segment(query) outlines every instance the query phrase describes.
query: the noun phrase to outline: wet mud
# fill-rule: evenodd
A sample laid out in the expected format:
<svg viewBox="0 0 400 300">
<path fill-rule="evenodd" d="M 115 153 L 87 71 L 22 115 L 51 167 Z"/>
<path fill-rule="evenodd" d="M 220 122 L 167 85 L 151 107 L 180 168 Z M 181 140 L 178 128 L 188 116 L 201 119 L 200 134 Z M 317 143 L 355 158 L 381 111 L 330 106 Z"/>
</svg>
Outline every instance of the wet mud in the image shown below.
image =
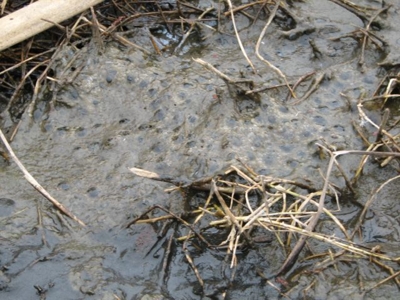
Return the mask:
<svg viewBox="0 0 400 300">
<path fill-rule="evenodd" d="M 387 44 L 384 51 L 368 43 L 364 55 L 364 63 L 360 65 L 361 41 L 348 35 L 364 25 L 360 18 L 333 2 L 314 0 L 287 5 L 289 13 L 280 10 L 261 43 L 260 54 L 280 69 L 292 84 L 306 74 L 316 73 L 305 80 L 296 91 L 300 100 L 318 79 L 317 87 L 303 102 L 290 98 L 285 86 L 265 90 L 252 97 L 242 94 L 233 86 L 192 60 L 199 57 L 233 79 L 252 79 L 257 89 L 282 84 L 282 78 L 256 57 L 255 46 L 266 21 L 265 15 L 255 22 L 240 13 L 235 16 L 244 46 L 257 71 L 256 76 L 241 52 L 230 21 L 222 22 L 221 33 L 201 25 L 186 43 L 176 48 L 181 37 L 170 33 L 162 26 L 150 29 L 161 45 L 172 47 L 160 56 L 110 43 L 102 50 L 94 43 L 80 50 L 65 49 L 58 68 L 63 69 L 69 55 L 79 55 L 72 68 L 84 67 L 74 82 L 60 90 L 54 99 L 45 92 L 37 102 L 32 117 L 26 113 L 12 147 L 29 172 L 56 198 L 88 225 L 83 228 L 62 216 L 26 182 L 14 163 L 1 160 L 0 167 L 0 299 L 276 299 L 281 297 L 277 289 L 266 283 L 260 272 L 267 277 L 277 271 L 287 255 L 274 238 L 238 254 L 238 267 L 233 271 L 224 252 L 193 246 L 189 250 L 204 281 L 202 289 L 182 250 L 182 245 L 173 238 L 170 254 L 166 251 L 170 238 L 179 236 L 184 228 L 171 224 L 164 229 L 162 223 L 134 225 L 127 229 L 123 226 L 153 205 L 161 205 L 178 214 L 185 212 L 188 205 L 204 200 L 202 194 L 190 199 L 181 194 L 164 192 L 170 185 L 135 176 L 127 168 L 136 167 L 186 181 L 219 174 L 240 158 L 260 174 L 300 181 L 321 189 L 328 159 L 320 156 L 316 144 L 322 138 L 339 149 L 366 149 L 353 124 L 361 125 L 357 105 L 357 98 L 372 94 L 386 75 L 398 73 L 400 38 L 400 7 L 396 0 L 385 15 L 377 18 L 380 28 L 375 31 Z M 289 287 L 281 287 L 290 299 L 342 299 L 351 297 L 357 299 L 396 299 L 399 287 L 390 281 L 364 295 L 360 282 L 370 288 L 389 274 L 364 259 L 340 263 L 321 272 L 303 272 L 319 261 L 300 261 L 287 276 Z M 397 181 L 393 181 L 382 190 L 366 216 L 359 242 L 365 245 L 379 245 L 392 256 L 399 256 L 399 190 Z M 398 172 L 392 165 L 382 168 L 371 160 L 367 165 L 356 187 L 356 195 L 340 197 L 341 210 L 336 216 L 348 226 L 360 213 L 371 192 Z M 339 161 L 351 178 L 358 166 L 360 157 L 344 156 Z M 152 46 L 146 34 L 138 28 L 132 31 L 131 40 L 149 50 Z M 332 224 L 323 218 L 316 229 L 332 234 Z M 367 109 L 369 117 L 378 123 L 381 117 L 379 109 Z M 346 190 L 343 179 L 338 172 L 332 179 L 339 189 Z M 360 1 L 359 5 L 381 8 L 379 1 Z M 374 129 L 365 125 L 364 129 L 369 138 L 374 139 Z M 398 110 L 392 109 L 391 122 L 398 120 Z M 219 3 L 200 1 L 199 6 L 206 7 Z M 310 240 L 309 244 L 330 249 Z M 207 25 L 216 27 L 216 21 Z"/>
</svg>

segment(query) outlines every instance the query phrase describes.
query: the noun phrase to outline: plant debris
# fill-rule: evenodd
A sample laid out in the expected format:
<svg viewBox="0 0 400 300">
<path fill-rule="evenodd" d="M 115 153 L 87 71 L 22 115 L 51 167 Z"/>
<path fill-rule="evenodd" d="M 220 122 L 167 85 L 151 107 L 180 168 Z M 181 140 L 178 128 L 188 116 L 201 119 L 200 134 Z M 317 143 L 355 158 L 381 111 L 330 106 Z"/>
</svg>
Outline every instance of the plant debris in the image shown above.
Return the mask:
<svg viewBox="0 0 400 300">
<path fill-rule="evenodd" d="M 315 265 L 314 269 L 320 272 L 335 261 L 343 259 L 349 260 L 366 259 L 383 266 L 385 261 L 400 262 L 400 257 L 392 257 L 381 252 L 374 248 L 369 248 L 354 241 L 355 236 L 364 220 L 366 212 L 381 189 L 390 182 L 400 178 L 396 176 L 383 184 L 373 193 L 367 203 L 354 228 L 348 228 L 334 215 L 341 210 L 339 202 L 339 192 L 329 181 L 334 163 L 342 170 L 337 160 L 340 155 L 370 155 L 382 157 L 400 157 L 400 152 L 383 152 L 346 150 L 333 152 L 323 145 L 318 145 L 330 154 L 330 160 L 322 190 L 317 190 L 311 186 L 279 178 L 259 175 L 251 168 L 242 162 L 243 168 L 232 166 L 221 175 L 189 183 L 183 183 L 155 173 L 135 168 L 130 169 L 135 175 L 155 180 L 173 183 L 176 187 L 167 191 L 183 190 L 187 196 L 189 190 L 208 190 L 209 195 L 202 205 L 187 212 L 188 217 L 179 216 L 160 206 L 152 207 L 143 214 L 125 225 L 129 227 L 134 224 L 152 223 L 172 219 L 176 220 L 187 228 L 187 234 L 176 239 L 184 244 L 182 248 L 201 286 L 204 287 L 203 281 L 194 261 L 190 256 L 187 244 L 195 240 L 196 244 L 201 243 L 210 249 L 226 250 L 226 256 L 230 258 L 230 267 L 235 268 L 239 262 L 236 253 L 243 248 L 252 248 L 260 239 L 260 228 L 266 238 L 272 233 L 283 249 L 290 249 L 285 261 L 277 272 L 268 278 L 276 278 L 282 281 L 281 276 L 288 272 L 296 262 L 309 237 L 329 246 L 329 253 L 316 253 L 312 256 L 325 260 Z M 341 236 L 329 235 L 315 231 L 316 225 L 323 215 L 331 219 L 341 233 Z M 215 228 L 221 232 L 213 232 L 215 236 L 224 236 L 223 240 L 216 244 L 211 240 L 219 240 L 214 238 L 207 239 L 206 234 L 210 228 Z M 160 209 L 168 214 L 164 216 L 152 218 L 148 214 L 155 209 Z M 328 209 L 325 204 L 329 198 L 335 200 L 336 209 Z"/>
</svg>

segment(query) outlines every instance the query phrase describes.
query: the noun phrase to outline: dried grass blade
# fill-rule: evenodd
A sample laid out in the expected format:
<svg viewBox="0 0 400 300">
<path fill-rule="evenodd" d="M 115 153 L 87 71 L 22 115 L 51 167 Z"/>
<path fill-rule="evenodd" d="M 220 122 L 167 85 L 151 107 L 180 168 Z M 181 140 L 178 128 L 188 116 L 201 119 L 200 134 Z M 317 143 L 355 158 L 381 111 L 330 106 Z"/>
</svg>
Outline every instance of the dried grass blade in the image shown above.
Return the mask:
<svg viewBox="0 0 400 300">
<path fill-rule="evenodd" d="M 296 96 L 289 84 L 286 77 L 279 68 L 276 67 L 262 56 L 259 51 L 260 46 L 261 42 L 264 37 L 267 30 L 270 24 L 275 16 L 278 9 L 281 1 L 277 1 L 275 6 L 271 13 L 269 18 L 261 33 L 257 42 L 255 51 L 258 58 L 266 64 L 272 69 L 281 77 L 282 77 L 293 98 L 297 99 L 296 98 Z"/>
<path fill-rule="evenodd" d="M 398 175 L 386 181 L 374 192 L 373 193 L 364 206 L 363 210 L 355 227 L 351 235 L 352 239 L 353 238 L 357 231 L 358 231 L 364 220 L 364 218 L 369 208 L 374 200 L 376 196 L 386 185 L 395 180 L 400 178 L 400 175 Z"/>
<path fill-rule="evenodd" d="M 329 184 L 329 179 L 335 159 L 335 157 L 338 155 L 334 153 L 334 155 L 332 155 L 328 165 L 327 174 L 324 181 L 324 185 L 322 191 L 318 204 L 318 208 L 317 212 L 310 220 L 307 226 L 303 231 L 307 232 L 307 233 L 311 234 L 315 227 L 319 219 L 324 207 L 325 197 L 326 196 Z M 306 235 L 302 235 L 294 247 L 281 267 L 278 271 L 275 276 L 275 278 L 292 267 L 305 244 L 307 237 Z"/>
<path fill-rule="evenodd" d="M 160 175 L 154 172 L 148 171 L 143 169 L 135 168 L 134 167 L 129 169 L 131 172 L 138 176 L 147 178 L 152 179 L 159 179 L 161 178 Z"/>
<path fill-rule="evenodd" d="M 38 191 L 62 212 L 73 220 L 80 224 L 82 226 L 86 226 L 84 222 L 83 222 L 74 215 L 64 206 L 49 194 L 30 174 L 19 160 L 13 151 L 2 131 L 0 128 L 0 137 L 7 149 L 11 157 L 23 173 L 27 181 Z"/>
<path fill-rule="evenodd" d="M 233 9 L 232 5 L 231 0 L 227 0 L 227 1 L 231 15 L 231 17 L 235 33 L 241 50 L 245 58 L 250 65 L 253 70 L 254 73 L 257 74 L 257 72 L 253 64 L 249 58 L 243 45 L 241 41 L 240 36 L 237 30 Z"/>
</svg>

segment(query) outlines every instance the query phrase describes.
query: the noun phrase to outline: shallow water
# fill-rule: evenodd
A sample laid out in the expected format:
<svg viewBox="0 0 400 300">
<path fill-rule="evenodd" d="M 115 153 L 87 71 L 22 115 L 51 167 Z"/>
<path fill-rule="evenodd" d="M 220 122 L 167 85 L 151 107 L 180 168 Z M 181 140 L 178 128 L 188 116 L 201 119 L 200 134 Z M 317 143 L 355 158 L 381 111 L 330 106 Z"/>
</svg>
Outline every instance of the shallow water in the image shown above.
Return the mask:
<svg viewBox="0 0 400 300">
<path fill-rule="evenodd" d="M 50 111 L 47 97 L 38 102 L 32 119 L 26 114 L 12 147 L 27 169 L 50 193 L 88 225 L 84 228 L 58 215 L 45 199 L 26 182 L 14 163 L 0 165 L 0 222 L 2 229 L 0 237 L 0 299 L 38 299 L 37 289 L 48 290 L 41 296 L 50 299 L 220 299 L 243 299 L 278 298 L 280 294 L 256 273 L 259 268 L 267 276 L 274 273 L 284 261 L 285 254 L 275 241 L 241 253 L 234 281 L 229 280 L 232 272 L 223 252 L 194 248 L 189 250 L 205 282 L 203 292 L 178 243 L 174 241 L 170 255 L 166 254 L 168 240 L 176 229 L 172 226 L 160 237 L 161 224 L 124 227 L 127 222 L 157 203 L 177 213 L 184 212 L 185 200 L 179 193 L 166 194 L 163 190 L 171 185 L 136 177 L 127 168 L 137 167 L 184 180 L 192 180 L 217 174 L 240 158 L 261 174 L 310 182 L 317 189 L 323 184 L 319 171 L 326 169 L 328 161 L 320 158 L 315 143 L 322 137 L 340 149 L 365 149 L 362 141 L 351 123 L 358 122 L 357 97 L 371 95 L 387 72 L 378 63 L 398 63 L 400 8 L 395 0 L 378 34 L 389 44 L 386 53 L 367 46 L 363 73 L 358 63 L 360 53 L 359 44 L 354 38 L 332 39 L 345 35 L 363 25 L 360 19 L 331 1 L 315 1 L 297 2 L 289 9 L 297 19 L 296 27 L 279 21 L 272 23 L 261 46 L 261 54 L 284 72 L 291 83 L 308 72 L 326 73 L 318 89 L 296 106 L 293 99 L 286 101 L 286 88 L 266 90 L 256 99 L 239 97 L 234 88 L 191 59 L 198 56 L 233 78 L 250 78 L 259 86 L 281 84 L 279 76 L 255 57 L 254 46 L 266 20 L 259 20 L 253 25 L 242 15 L 236 16 L 243 43 L 258 72 L 255 76 L 241 53 L 229 22 L 224 22 L 223 30 L 232 34 L 214 32 L 202 27 L 200 34 L 204 39 L 192 39 L 176 53 L 166 53 L 162 56 L 151 56 L 110 43 L 102 54 L 94 45 L 82 49 L 77 64 L 85 62 L 85 67 L 74 83 L 57 93 L 55 109 Z M 368 288 L 389 275 L 367 261 L 361 259 L 315 274 L 288 273 L 291 290 L 287 294 L 289 298 L 338 299 L 362 296 L 359 279 Z M 394 182 L 382 190 L 368 214 L 363 229 L 362 243 L 383 245 L 392 256 L 398 256 L 399 229 L 398 214 L 400 210 L 398 185 Z M 374 188 L 397 173 L 391 166 L 382 169 L 369 162 L 357 186 L 358 202 L 365 203 Z M 392 281 L 364 295 L 364 299 L 395 298 L 399 291 Z M 342 200 L 342 209 L 337 216 L 344 222 L 350 221 L 360 214 L 360 207 L 349 201 Z M 354 174 L 360 158 L 347 156 L 339 159 L 349 175 Z M 130 38 L 150 49 L 147 38 L 139 31 Z M 300 96 L 312 85 L 311 79 L 297 89 Z M 379 123 L 379 111 L 368 111 L 373 120 Z M 331 226 L 322 220 L 318 229 L 327 231 Z M 332 180 L 344 189 L 344 181 L 338 176 Z M 298 263 L 300 268 L 310 267 L 315 262 Z M 379 7 L 378 2 L 362 1 L 366 5 Z M 310 41 L 314 42 L 320 53 L 313 52 Z M 285 33 L 289 26 L 298 32 Z M 366 127 L 367 131 L 373 139 L 373 129 Z M 168 267 L 166 273 L 162 266 L 167 261 Z"/>
</svg>

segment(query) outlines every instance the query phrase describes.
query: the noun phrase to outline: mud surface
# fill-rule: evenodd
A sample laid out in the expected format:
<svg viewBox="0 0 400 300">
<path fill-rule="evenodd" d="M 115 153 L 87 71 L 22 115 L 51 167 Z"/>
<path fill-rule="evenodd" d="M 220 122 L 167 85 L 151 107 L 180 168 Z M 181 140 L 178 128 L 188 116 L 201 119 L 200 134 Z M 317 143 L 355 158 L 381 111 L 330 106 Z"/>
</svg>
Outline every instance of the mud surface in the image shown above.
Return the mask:
<svg viewBox="0 0 400 300">
<path fill-rule="evenodd" d="M 240 254 L 234 281 L 230 282 L 232 272 L 223 252 L 192 248 L 190 252 L 206 284 L 203 292 L 178 243 L 173 240 L 172 253 L 166 254 L 168 239 L 176 231 L 172 225 L 160 236 L 162 224 L 133 226 L 126 230 L 123 225 L 153 205 L 160 204 L 179 214 L 184 211 L 185 200 L 180 193 L 167 194 L 163 190 L 171 185 L 135 177 L 127 168 L 137 167 L 184 180 L 191 180 L 217 174 L 240 158 L 261 174 L 307 182 L 319 189 L 323 183 L 319 170 L 325 170 L 328 161 L 319 157 L 315 143 L 321 138 L 340 149 L 366 149 L 353 125 L 360 123 L 356 99 L 373 93 L 387 72 L 395 72 L 393 66 L 399 63 L 400 31 L 400 7 L 396 0 L 384 18 L 377 18 L 382 27 L 375 32 L 388 44 L 384 52 L 370 44 L 365 48 L 365 65 L 359 66 L 361 42 L 346 35 L 363 26 L 362 20 L 333 2 L 314 0 L 288 6 L 292 19 L 281 11 L 269 28 L 260 49 L 262 55 L 286 74 L 292 84 L 307 73 L 316 72 L 314 79 L 322 76 L 318 89 L 303 101 L 287 100 L 288 90 L 284 87 L 266 90 L 255 97 L 239 96 L 236 89 L 194 61 L 193 57 L 202 59 L 230 77 L 253 79 L 257 87 L 281 84 L 283 80 L 255 56 L 255 45 L 266 20 L 264 15 L 254 25 L 245 15 L 237 14 L 236 19 L 244 46 L 257 70 L 256 76 L 241 53 L 230 22 L 224 21 L 222 34 L 201 26 L 179 50 L 166 52 L 163 56 L 149 55 L 111 43 L 101 52 L 94 43 L 76 53 L 66 48 L 58 66 L 61 70 L 69 55 L 80 55 L 74 65 L 86 64 L 74 83 L 59 91 L 55 99 L 45 95 L 38 101 L 32 117 L 25 115 L 12 147 L 27 169 L 48 191 L 88 225 L 84 229 L 61 216 L 26 182 L 14 163 L 0 162 L 0 179 L 0 299 L 193 299 L 243 299 L 277 299 L 280 293 L 257 274 L 258 269 L 267 276 L 273 274 L 286 258 L 278 243 L 273 241 Z M 321 273 L 288 273 L 289 298 L 332 299 L 361 298 L 363 287 L 371 287 L 389 274 L 366 260 L 359 259 L 329 268 Z M 382 190 L 367 216 L 360 242 L 366 245 L 379 244 L 392 256 L 399 256 L 399 188 L 396 180 Z M 370 161 L 357 185 L 357 201 L 362 204 L 379 184 L 397 174 L 393 166 L 382 168 Z M 395 299 L 398 295 L 398 287 L 390 281 L 365 295 L 364 299 Z M 338 217 L 345 222 L 357 217 L 362 208 L 343 196 Z M 176 45 L 180 39 L 160 27 L 151 30 L 163 45 Z M 351 177 L 358 165 L 359 157 L 346 156 L 339 160 Z M 130 39 L 148 49 L 152 49 L 145 31 L 135 29 Z M 300 99 L 315 82 L 309 78 L 296 90 Z M 380 112 L 376 109 L 368 111 L 369 117 L 379 124 Z M 359 1 L 364 5 L 380 8 L 379 1 Z M 310 268 L 317 261 L 299 263 L 297 268 Z M 345 187 L 342 177 L 332 179 L 341 188 Z M 218 4 L 205 1 L 198 3 L 202 8 Z M 367 126 L 364 131 L 373 139 L 374 129 Z M 391 123 L 398 119 L 398 110 L 392 110 Z M 329 230 L 329 224 L 320 223 L 320 229 Z M 51 100 L 55 104 L 53 110 L 49 110 Z M 167 261 L 167 272 L 162 266 Z"/>
</svg>

